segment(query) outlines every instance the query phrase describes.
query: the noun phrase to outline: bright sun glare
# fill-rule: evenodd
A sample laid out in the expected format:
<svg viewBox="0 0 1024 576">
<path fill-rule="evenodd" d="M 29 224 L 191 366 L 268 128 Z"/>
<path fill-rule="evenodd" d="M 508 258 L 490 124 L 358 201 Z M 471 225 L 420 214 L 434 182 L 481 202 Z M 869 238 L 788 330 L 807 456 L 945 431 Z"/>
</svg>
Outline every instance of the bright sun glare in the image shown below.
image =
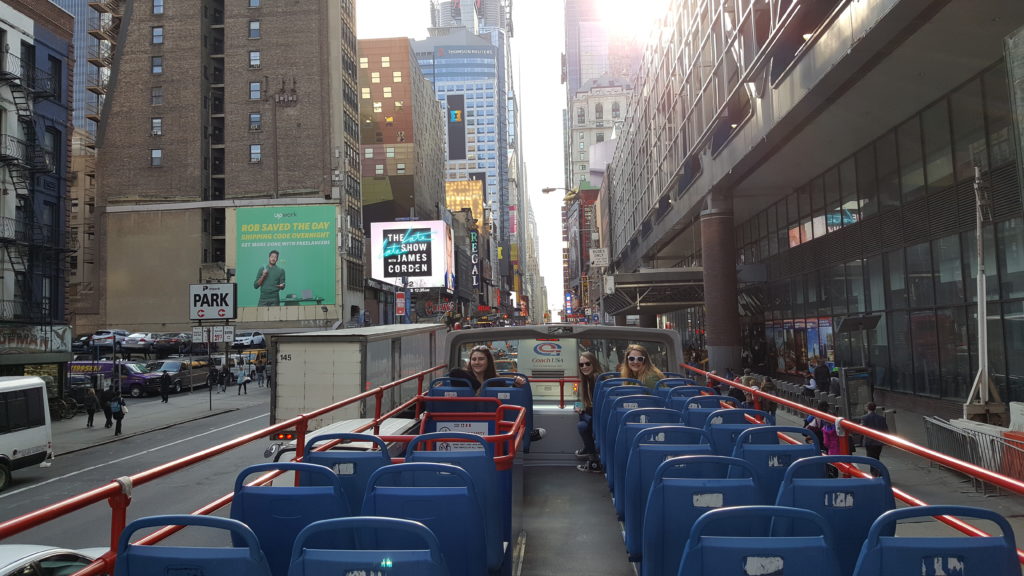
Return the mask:
<svg viewBox="0 0 1024 576">
<path fill-rule="evenodd" d="M 601 18 L 604 22 L 610 35 L 630 38 L 641 41 L 645 41 L 650 33 L 656 19 L 662 15 L 667 5 L 666 0 L 596 0 L 597 8 Z"/>
</svg>

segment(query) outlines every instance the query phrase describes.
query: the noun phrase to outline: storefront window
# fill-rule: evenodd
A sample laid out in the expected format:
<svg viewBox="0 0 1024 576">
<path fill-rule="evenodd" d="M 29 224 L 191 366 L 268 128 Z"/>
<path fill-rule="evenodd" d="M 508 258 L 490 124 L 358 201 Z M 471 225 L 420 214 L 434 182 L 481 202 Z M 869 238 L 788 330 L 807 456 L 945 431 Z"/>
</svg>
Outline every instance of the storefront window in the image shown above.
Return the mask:
<svg viewBox="0 0 1024 576">
<path fill-rule="evenodd" d="M 974 179 L 974 167 L 976 163 L 985 171 L 988 166 L 987 147 L 986 142 L 981 87 L 980 79 L 975 78 L 953 93 L 950 98 L 953 130 L 953 146 L 956 178 L 958 182 Z"/>
<path fill-rule="evenodd" d="M 899 167 L 897 161 L 897 153 L 895 132 L 890 131 L 875 142 L 876 149 L 877 185 L 879 206 L 879 210 L 883 211 L 898 207 L 900 202 Z"/>
<path fill-rule="evenodd" d="M 1024 220 L 1018 217 L 1007 221 L 1001 222 L 997 225 L 998 243 L 999 276 L 1001 280 L 1002 293 L 1003 299 L 1012 299 L 1024 297 Z"/>
<path fill-rule="evenodd" d="M 987 323 L 989 375 L 994 384 L 998 386 L 1001 391 L 1005 391 L 1007 362 L 1004 344 L 1002 312 L 1002 305 L 990 302 L 987 307 Z M 970 344 L 971 363 L 970 372 L 972 376 L 977 374 L 978 368 L 977 307 L 971 304 L 968 308 L 968 340 Z"/>
<path fill-rule="evenodd" d="M 903 250 L 899 249 L 885 254 L 888 284 L 887 303 L 888 309 L 907 308 L 907 297 L 906 278 L 903 257 Z"/>
<path fill-rule="evenodd" d="M 874 380 L 874 385 L 883 389 L 891 389 L 889 363 L 889 351 L 886 315 L 883 313 L 879 322 L 874 329 L 867 331 L 869 354 L 869 365 L 872 369 Z"/>
<path fill-rule="evenodd" d="M 935 314 L 930 310 L 913 312 L 911 316 L 911 339 L 914 361 L 915 393 L 930 396 L 938 396 L 940 392 L 939 365 L 939 345 L 935 325 Z"/>
<path fill-rule="evenodd" d="M 924 142 L 926 172 L 929 192 L 933 193 L 944 189 L 954 184 L 952 154 L 948 108 L 946 99 L 943 99 L 921 113 Z"/>
<path fill-rule="evenodd" d="M 934 305 L 934 293 L 930 245 L 927 242 L 911 246 L 906 249 L 907 276 L 909 281 L 910 295 L 910 306 L 914 308 L 927 307 Z"/>
<path fill-rule="evenodd" d="M 848 309 L 850 313 L 862 313 L 866 310 L 865 305 L 865 295 L 863 279 L 863 260 L 854 260 L 846 264 L 847 293 L 848 303 Z"/>
<path fill-rule="evenodd" d="M 906 311 L 897 311 L 889 313 L 889 337 L 891 361 L 891 388 L 895 391 L 913 393 L 913 367 L 912 354 L 910 346 L 909 315 Z"/>
<path fill-rule="evenodd" d="M 845 267 L 842 263 L 834 266 L 829 269 L 829 277 L 828 282 L 830 293 L 829 295 L 831 300 L 833 315 L 839 315 L 845 314 L 847 310 L 846 297 L 846 280 Z"/>
<path fill-rule="evenodd" d="M 936 315 L 936 331 L 938 338 L 941 375 L 941 396 L 945 398 L 960 399 L 965 399 L 972 381 L 965 312 L 965 308 L 939 309 Z"/>
<path fill-rule="evenodd" d="M 940 305 L 955 305 L 964 303 L 964 285 L 963 281 L 959 235 L 952 235 L 941 239 L 934 241 L 932 251 L 934 262 L 936 303 Z"/>
<path fill-rule="evenodd" d="M 877 213 L 878 209 L 877 200 L 877 180 L 875 170 L 874 146 L 870 145 L 857 153 L 856 158 L 856 171 L 857 191 L 859 197 L 862 217 L 866 218 Z"/>
<path fill-rule="evenodd" d="M 882 255 L 877 255 L 867 259 L 867 275 L 868 281 L 870 310 L 875 311 L 880 311 L 885 309 L 885 280 Z"/>
<path fill-rule="evenodd" d="M 900 179 L 903 203 L 907 204 L 924 196 L 925 186 L 922 159 L 920 120 L 915 116 L 898 127 L 898 143 L 900 170 Z"/>
<path fill-rule="evenodd" d="M 983 80 L 984 88 L 986 120 L 991 163 L 993 169 L 1009 163 L 1013 161 L 1015 149 L 1013 141 L 1013 130 L 1005 65 L 1002 63 L 985 73 Z"/>
<path fill-rule="evenodd" d="M 1024 401 L 1024 354 L 1018 352 L 1024 350 L 1024 302 L 1019 301 L 1004 305 L 1004 327 L 1007 349 L 1019 351 L 1008 356 L 1008 376 L 1009 396 L 1008 401 Z"/>
</svg>

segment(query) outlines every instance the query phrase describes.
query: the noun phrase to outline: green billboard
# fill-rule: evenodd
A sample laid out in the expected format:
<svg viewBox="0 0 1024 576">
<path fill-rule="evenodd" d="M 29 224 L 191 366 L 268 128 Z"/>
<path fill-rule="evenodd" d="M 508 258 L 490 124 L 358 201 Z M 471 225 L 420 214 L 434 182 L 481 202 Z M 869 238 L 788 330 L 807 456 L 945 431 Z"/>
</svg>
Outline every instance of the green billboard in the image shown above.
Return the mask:
<svg viewBox="0 0 1024 576">
<path fill-rule="evenodd" d="M 240 208 L 236 210 L 236 259 L 239 307 L 336 304 L 336 208 L 332 206 L 277 206 L 268 207 Z"/>
</svg>

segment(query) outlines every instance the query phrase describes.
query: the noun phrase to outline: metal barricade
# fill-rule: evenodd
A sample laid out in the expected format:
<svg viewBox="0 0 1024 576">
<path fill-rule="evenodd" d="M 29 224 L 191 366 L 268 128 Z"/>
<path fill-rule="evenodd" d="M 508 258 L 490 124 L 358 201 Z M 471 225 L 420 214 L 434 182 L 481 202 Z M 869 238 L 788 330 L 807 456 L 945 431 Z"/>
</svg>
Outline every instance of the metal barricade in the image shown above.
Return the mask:
<svg viewBox="0 0 1024 576">
<path fill-rule="evenodd" d="M 966 461 L 991 471 L 1018 479 L 1024 479 L 1024 446 L 1007 440 L 998 434 L 988 433 L 982 430 L 965 428 L 937 417 L 923 416 L 927 440 L 929 447 L 953 457 Z M 980 480 L 971 478 L 975 490 L 987 493 L 995 488 Z"/>
</svg>

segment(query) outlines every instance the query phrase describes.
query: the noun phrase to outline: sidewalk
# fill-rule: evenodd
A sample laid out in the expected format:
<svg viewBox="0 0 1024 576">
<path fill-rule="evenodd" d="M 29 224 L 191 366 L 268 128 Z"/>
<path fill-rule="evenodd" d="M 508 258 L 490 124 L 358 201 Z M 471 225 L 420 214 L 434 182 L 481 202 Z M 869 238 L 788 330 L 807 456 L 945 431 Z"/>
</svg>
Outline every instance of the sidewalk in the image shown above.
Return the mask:
<svg viewBox="0 0 1024 576">
<path fill-rule="evenodd" d="M 128 410 L 122 423 L 122 435 L 114 437 L 113 428 L 108 429 L 104 427 L 105 418 L 102 412 L 96 413 L 93 428 L 86 428 L 87 417 L 83 412 L 70 419 L 54 421 L 52 427 L 54 455 L 58 456 L 138 435 L 167 428 L 182 423 L 262 404 L 269 404 L 270 389 L 249 384 L 247 394 L 237 395 L 237 387 L 229 387 L 225 393 L 213 392 L 211 410 L 211 397 L 206 387 L 170 395 L 168 403 L 161 403 L 159 396 L 136 399 L 125 397 Z"/>
</svg>

